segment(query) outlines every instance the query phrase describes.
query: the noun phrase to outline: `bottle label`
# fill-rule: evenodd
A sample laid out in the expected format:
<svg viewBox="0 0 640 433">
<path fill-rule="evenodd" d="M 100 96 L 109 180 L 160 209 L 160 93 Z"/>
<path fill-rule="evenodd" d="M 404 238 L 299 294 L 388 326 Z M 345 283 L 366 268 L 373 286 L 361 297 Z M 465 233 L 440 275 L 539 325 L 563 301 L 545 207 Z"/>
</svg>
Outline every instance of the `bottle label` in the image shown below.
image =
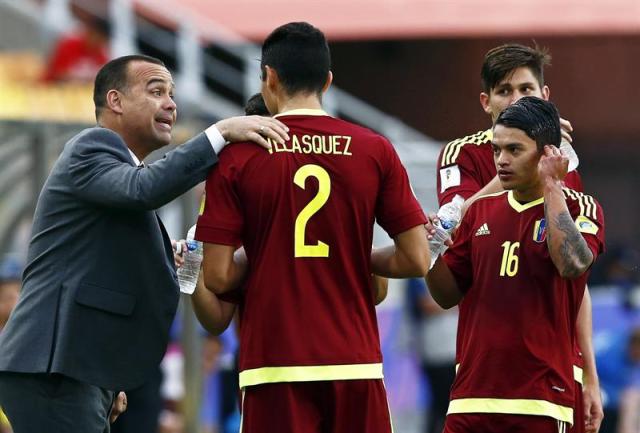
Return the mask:
<svg viewBox="0 0 640 433">
<path fill-rule="evenodd" d="M 198 245 L 198 241 L 194 240 L 187 240 L 186 243 L 188 251 L 194 251 L 197 249 Z"/>
<path fill-rule="evenodd" d="M 448 231 L 454 228 L 456 224 L 455 221 L 445 220 L 440 220 L 441 227 Z"/>
</svg>

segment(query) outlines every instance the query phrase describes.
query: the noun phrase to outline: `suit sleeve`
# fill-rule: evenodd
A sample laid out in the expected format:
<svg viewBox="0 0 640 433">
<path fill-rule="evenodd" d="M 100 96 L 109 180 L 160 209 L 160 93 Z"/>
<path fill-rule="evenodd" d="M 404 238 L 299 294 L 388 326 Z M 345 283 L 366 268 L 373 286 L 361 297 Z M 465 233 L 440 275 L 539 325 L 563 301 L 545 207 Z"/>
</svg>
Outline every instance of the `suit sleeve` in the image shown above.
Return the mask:
<svg viewBox="0 0 640 433">
<path fill-rule="evenodd" d="M 100 206 L 115 208 L 147 210 L 155 209 L 167 203 L 205 179 L 209 170 L 218 160 L 205 133 L 200 134 L 176 149 L 167 153 L 164 158 L 144 168 L 133 166 L 126 146 L 120 137 L 113 131 L 103 128 L 93 128 L 80 135 L 72 143 L 68 171 L 74 193 L 80 198 Z"/>
</svg>

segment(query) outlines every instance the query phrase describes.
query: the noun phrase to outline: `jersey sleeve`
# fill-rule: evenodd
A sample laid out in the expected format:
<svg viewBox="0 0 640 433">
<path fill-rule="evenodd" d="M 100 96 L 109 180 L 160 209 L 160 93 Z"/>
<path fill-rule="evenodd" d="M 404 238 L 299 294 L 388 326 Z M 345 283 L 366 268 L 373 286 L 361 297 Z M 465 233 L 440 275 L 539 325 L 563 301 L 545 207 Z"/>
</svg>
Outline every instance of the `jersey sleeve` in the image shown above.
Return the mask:
<svg viewBox="0 0 640 433">
<path fill-rule="evenodd" d="M 199 241 L 224 245 L 239 246 L 242 242 L 242 233 L 244 218 L 235 186 L 239 173 L 239 169 L 228 149 L 221 153 L 219 162 L 211 171 L 206 181 L 204 209 L 198 219 L 195 238 Z"/>
<path fill-rule="evenodd" d="M 426 223 L 426 218 L 418 202 L 410 185 L 407 173 L 391 143 L 384 139 L 384 144 L 382 157 L 382 177 L 379 195 L 375 212 L 378 224 L 392 237 L 411 228 Z"/>
<path fill-rule="evenodd" d="M 460 195 L 466 200 L 480 190 L 483 186 L 480 180 L 481 179 L 476 167 L 465 148 L 464 144 L 461 144 L 459 148 L 451 147 L 454 141 L 444 147 L 438 159 L 437 188 L 437 195 L 439 207 L 451 201 L 455 195 Z"/>
<path fill-rule="evenodd" d="M 565 188 L 564 191 L 567 201 L 568 208 L 578 230 L 584 238 L 593 254 L 594 260 L 605 250 L 605 227 L 603 211 L 599 203 L 591 196 L 577 192 L 571 189 Z"/>
<path fill-rule="evenodd" d="M 473 215 L 476 206 L 472 205 L 465 215 L 453 238 L 453 244 L 444 254 L 440 260 L 444 260 L 454 277 L 459 289 L 462 293 L 466 293 L 473 282 L 473 270 L 471 262 L 471 248 L 472 230 L 471 230 Z"/>
</svg>

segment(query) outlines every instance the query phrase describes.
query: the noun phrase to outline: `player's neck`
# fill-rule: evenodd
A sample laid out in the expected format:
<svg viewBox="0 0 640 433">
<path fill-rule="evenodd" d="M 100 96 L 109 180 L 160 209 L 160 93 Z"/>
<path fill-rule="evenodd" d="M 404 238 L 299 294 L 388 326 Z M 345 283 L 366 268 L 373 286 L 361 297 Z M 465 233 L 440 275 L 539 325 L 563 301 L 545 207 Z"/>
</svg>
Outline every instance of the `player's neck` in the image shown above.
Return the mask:
<svg viewBox="0 0 640 433">
<path fill-rule="evenodd" d="M 527 203 L 542 198 L 544 195 L 544 190 L 542 185 L 535 185 L 531 187 L 523 189 L 513 189 L 513 195 L 514 199 L 520 203 Z"/>
<path fill-rule="evenodd" d="M 282 113 L 294 110 L 303 109 L 311 109 L 320 110 L 322 109 L 322 105 L 317 95 L 315 94 L 298 94 L 282 100 L 278 105 L 278 112 Z"/>
</svg>

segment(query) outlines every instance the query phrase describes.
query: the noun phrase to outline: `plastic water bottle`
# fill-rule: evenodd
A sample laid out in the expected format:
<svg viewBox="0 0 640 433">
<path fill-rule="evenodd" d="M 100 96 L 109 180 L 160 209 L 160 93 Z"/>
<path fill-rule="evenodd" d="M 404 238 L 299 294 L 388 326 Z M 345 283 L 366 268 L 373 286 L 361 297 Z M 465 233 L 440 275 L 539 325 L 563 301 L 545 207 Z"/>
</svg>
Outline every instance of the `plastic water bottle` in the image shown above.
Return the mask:
<svg viewBox="0 0 640 433">
<path fill-rule="evenodd" d="M 578 156 L 573 147 L 567 140 L 563 138 L 559 147 L 563 155 L 567 156 L 569 160 L 568 171 L 569 172 L 573 171 L 577 168 L 579 164 L 579 160 Z"/>
<path fill-rule="evenodd" d="M 456 195 L 451 202 L 445 204 L 437 211 L 438 222 L 434 223 L 434 227 L 436 231 L 429 243 L 431 254 L 431 263 L 430 268 L 433 266 L 437 258 L 446 251 L 447 247 L 444 243 L 450 236 L 453 231 L 461 220 L 462 208 L 465 199 L 459 195 Z"/>
<path fill-rule="evenodd" d="M 187 231 L 186 242 L 187 249 L 184 254 L 184 264 L 177 272 L 180 289 L 181 293 L 191 294 L 193 293 L 197 284 L 198 278 L 203 257 L 203 247 L 202 242 L 195 240 L 196 225 L 194 225 Z"/>
</svg>

